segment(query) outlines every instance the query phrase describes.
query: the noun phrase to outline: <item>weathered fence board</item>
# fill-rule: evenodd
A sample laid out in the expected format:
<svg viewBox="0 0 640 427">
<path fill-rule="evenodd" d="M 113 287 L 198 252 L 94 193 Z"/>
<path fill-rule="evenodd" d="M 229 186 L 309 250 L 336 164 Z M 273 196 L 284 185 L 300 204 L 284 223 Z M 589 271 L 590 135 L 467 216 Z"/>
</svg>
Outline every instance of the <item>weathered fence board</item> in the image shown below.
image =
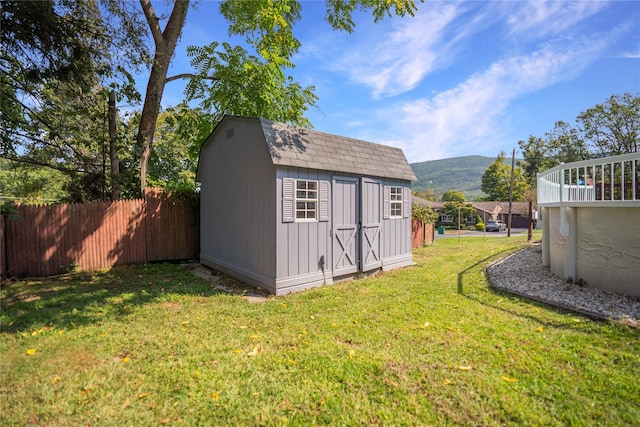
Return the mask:
<svg viewBox="0 0 640 427">
<path fill-rule="evenodd" d="M 185 201 L 175 201 L 163 193 L 151 189 L 147 195 L 147 201 L 145 223 L 147 236 L 146 243 L 147 256 L 149 261 L 156 261 L 182 259 L 185 253 L 192 254 L 190 258 L 198 257 L 199 245 L 199 229 L 198 225 L 199 209 L 197 203 L 189 203 Z"/>
<path fill-rule="evenodd" d="M 110 202 L 91 202 L 80 204 L 67 204 L 44 206 L 16 206 L 17 219 L 6 218 L 2 230 L 6 253 L 5 275 L 19 277 L 55 275 L 74 268 L 90 270 L 110 267 L 115 265 L 139 263 L 150 261 L 188 259 L 197 257 L 199 250 L 199 238 L 196 219 L 197 205 L 188 200 L 176 201 L 156 190 L 148 190 L 145 195 L 145 199 Z"/>
<path fill-rule="evenodd" d="M 0 275 L 5 274 L 6 270 L 6 258 L 5 237 L 4 225 L 5 221 L 3 215 L 0 215 Z"/>
<path fill-rule="evenodd" d="M 435 239 L 435 234 L 434 224 L 430 223 L 425 224 L 422 220 L 414 219 L 412 221 L 412 248 L 424 247 L 425 243 L 431 244 Z"/>
</svg>

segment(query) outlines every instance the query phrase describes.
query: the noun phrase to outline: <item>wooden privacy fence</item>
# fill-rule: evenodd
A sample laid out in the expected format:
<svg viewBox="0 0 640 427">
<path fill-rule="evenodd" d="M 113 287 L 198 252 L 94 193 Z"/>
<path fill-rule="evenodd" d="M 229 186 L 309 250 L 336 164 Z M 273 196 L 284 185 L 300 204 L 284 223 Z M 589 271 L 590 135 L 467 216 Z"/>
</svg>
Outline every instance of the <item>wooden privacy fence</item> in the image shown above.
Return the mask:
<svg viewBox="0 0 640 427">
<path fill-rule="evenodd" d="M 417 219 L 412 219 L 412 248 L 423 247 L 425 243 L 432 243 L 436 239 L 434 234 L 435 230 L 433 223 L 425 223 L 421 220 Z"/>
<path fill-rule="evenodd" d="M 86 270 L 105 268 L 116 265 L 168 260 L 192 259 L 199 257 L 199 203 L 188 200 L 175 200 L 158 190 L 150 189 L 145 192 L 145 199 L 38 206 L 16 206 L 17 216 L 0 219 L 0 272 L 11 277 L 24 277 L 56 275 L 75 268 Z"/>
</svg>

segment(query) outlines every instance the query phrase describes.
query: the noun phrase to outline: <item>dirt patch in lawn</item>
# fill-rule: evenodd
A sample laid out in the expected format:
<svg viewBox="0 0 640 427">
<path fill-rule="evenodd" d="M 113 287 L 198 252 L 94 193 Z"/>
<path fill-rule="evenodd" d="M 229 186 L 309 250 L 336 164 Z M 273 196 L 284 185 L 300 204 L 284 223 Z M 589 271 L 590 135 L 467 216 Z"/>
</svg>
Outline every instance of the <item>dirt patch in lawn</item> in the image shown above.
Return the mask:
<svg viewBox="0 0 640 427">
<path fill-rule="evenodd" d="M 203 279 L 214 286 L 217 289 L 223 292 L 234 295 L 240 295 L 249 302 L 254 303 L 266 301 L 270 295 L 265 291 L 256 288 L 213 269 L 211 269 L 197 262 L 181 264 L 193 274 Z"/>
</svg>

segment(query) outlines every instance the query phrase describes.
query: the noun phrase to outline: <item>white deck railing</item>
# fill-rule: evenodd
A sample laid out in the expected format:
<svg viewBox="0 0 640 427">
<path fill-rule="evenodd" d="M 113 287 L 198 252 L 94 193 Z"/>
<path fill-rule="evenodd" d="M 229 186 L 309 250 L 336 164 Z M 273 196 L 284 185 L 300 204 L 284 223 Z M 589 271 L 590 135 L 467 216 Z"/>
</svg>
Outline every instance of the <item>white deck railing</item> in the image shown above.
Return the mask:
<svg viewBox="0 0 640 427">
<path fill-rule="evenodd" d="M 582 205 L 589 204 L 598 205 L 610 203 L 610 204 L 623 205 L 640 201 L 640 153 L 629 154 L 596 159 L 559 165 L 542 173 L 538 174 L 537 183 L 537 203 L 542 206 L 572 204 Z"/>
</svg>

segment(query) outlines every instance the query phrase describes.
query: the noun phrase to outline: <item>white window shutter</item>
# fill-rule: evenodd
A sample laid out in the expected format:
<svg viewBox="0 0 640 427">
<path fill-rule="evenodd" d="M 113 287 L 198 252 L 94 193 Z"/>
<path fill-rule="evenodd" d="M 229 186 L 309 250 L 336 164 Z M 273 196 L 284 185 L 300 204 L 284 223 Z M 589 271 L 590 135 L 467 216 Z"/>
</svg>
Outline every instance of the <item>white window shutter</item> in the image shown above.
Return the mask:
<svg viewBox="0 0 640 427">
<path fill-rule="evenodd" d="M 410 217 L 411 211 L 411 195 L 410 188 L 407 187 L 403 187 L 403 218 L 407 218 Z"/>
<path fill-rule="evenodd" d="M 329 221 L 329 181 L 319 181 L 319 212 L 318 221 Z"/>
<path fill-rule="evenodd" d="M 286 223 L 295 221 L 295 178 L 282 178 L 282 221 Z"/>
<path fill-rule="evenodd" d="M 389 219 L 391 215 L 390 199 L 391 197 L 391 188 L 388 186 L 384 186 L 383 197 L 383 219 Z"/>
</svg>

